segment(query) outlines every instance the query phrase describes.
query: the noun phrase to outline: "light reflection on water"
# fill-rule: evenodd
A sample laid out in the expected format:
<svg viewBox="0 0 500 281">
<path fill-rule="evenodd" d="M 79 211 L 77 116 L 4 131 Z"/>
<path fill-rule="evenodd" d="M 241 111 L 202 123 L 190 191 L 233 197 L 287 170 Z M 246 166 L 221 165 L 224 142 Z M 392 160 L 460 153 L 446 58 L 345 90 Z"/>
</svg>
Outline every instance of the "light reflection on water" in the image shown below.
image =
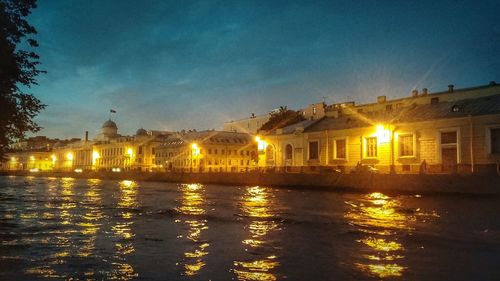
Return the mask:
<svg viewBox="0 0 500 281">
<path fill-rule="evenodd" d="M 249 230 L 249 237 L 241 242 L 246 246 L 251 248 L 244 251 L 254 251 L 258 254 L 256 259 L 241 261 L 234 261 L 234 272 L 238 280 L 255 280 L 268 281 L 277 280 L 277 276 L 273 272 L 280 264 L 277 260 L 276 254 L 273 253 L 276 249 L 268 244 L 267 237 L 268 233 L 279 228 L 278 224 L 275 220 L 275 216 L 271 209 L 272 207 L 276 207 L 271 197 L 272 190 L 268 188 L 257 186 L 247 187 L 241 201 L 241 209 L 243 217 L 248 217 L 250 221 L 246 228 Z M 263 257 L 257 257 L 263 254 Z"/>
<path fill-rule="evenodd" d="M 122 218 L 116 218 L 117 222 L 111 229 L 114 234 L 115 244 L 115 254 L 113 258 L 113 264 L 115 268 L 107 275 L 110 280 L 130 280 L 139 276 L 138 274 L 134 269 L 132 265 L 127 262 L 127 256 L 135 251 L 133 238 L 135 236 L 132 230 L 132 226 L 134 223 L 135 210 L 139 207 L 136 196 L 137 196 L 138 185 L 136 181 L 128 180 L 123 180 L 119 182 L 120 197 L 117 206 L 120 211 L 119 215 Z"/>
<path fill-rule="evenodd" d="M 200 184 L 183 184 L 178 188 L 181 192 L 180 205 L 177 210 L 180 214 L 188 216 L 182 221 L 187 228 L 187 232 L 185 236 L 193 245 L 190 251 L 185 252 L 182 262 L 184 269 L 183 273 L 187 276 L 195 276 L 206 266 L 205 257 L 209 254 L 208 249 L 210 245 L 202 236 L 203 231 L 208 230 L 208 223 L 206 219 L 200 218 L 200 216 L 206 214 L 205 205 L 206 205 L 204 192 L 205 192 L 204 186 Z M 177 220 L 177 222 L 181 222 L 181 220 Z M 181 236 L 178 238 L 185 238 Z"/>
<path fill-rule="evenodd" d="M 401 264 L 405 257 L 405 248 L 398 238 L 399 232 L 407 232 L 413 229 L 411 225 L 416 219 L 415 216 L 409 215 L 400 211 L 401 203 L 398 199 L 390 197 L 381 193 L 376 192 L 367 195 L 362 199 L 356 202 L 345 202 L 349 207 L 345 217 L 349 223 L 357 227 L 359 231 L 366 234 L 364 238 L 356 241 L 365 246 L 362 250 L 362 260 L 354 264 L 357 269 L 380 278 L 402 276 L 407 268 Z"/>
<path fill-rule="evenodd" d="M 497 217 L 488 215 L 498 213 L 498 199 L 412 196 L 391 196 L 381 193 L 353 194 L 282 190 L 256 186 L 242 187 L 192 184 L 146 183 L 119 181 L 47 178 L 0 177 L 0 280 L 222 280 L 279 280 L 288 278 L 292 280 L 447 280 L 447 276 L 454 280 L 494 280 L 499 273 L 494 258 L 500 253 L 498 241 L 500 222 Z M 451 260 L 449 252 L 457 253 Z"/>
</svg>

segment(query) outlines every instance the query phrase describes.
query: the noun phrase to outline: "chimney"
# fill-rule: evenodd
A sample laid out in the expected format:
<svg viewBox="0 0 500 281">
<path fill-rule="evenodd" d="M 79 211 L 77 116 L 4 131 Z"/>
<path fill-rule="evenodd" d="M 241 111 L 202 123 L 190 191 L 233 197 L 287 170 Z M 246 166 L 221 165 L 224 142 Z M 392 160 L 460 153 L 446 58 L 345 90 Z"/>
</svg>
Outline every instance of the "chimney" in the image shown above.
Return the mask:
<svg viewBox="0 0 500 281">
<path fill-rule="evenodd" d="M 85 131 L 85 142 L 89 141 L 88 140 L 88 131 Z"/>
<path fill-rule="evenodd" d="M 412 97 L 418 97 L 418 90 L 414 89 L 413 91 L 412 89 Z"/>
<path fill-rule="evenodd" d="M 427 96 L 428 94 L 428 89 L 427 88 L 423 88 L 422 91 L 422 96 Z"/>
<path fill-rule="evenodd" d="M 454 86 L 455 85 L 451 84 L 449 85 L 448 86 L 448 92 L 451 93 L 454 91 Z"/>
<path fill-rule="evenodd" d="M 377 102 L 380 103 L 385 103 L 386 101 L 386 96 L 378 96 L 377 98 Z"/>
</svg>

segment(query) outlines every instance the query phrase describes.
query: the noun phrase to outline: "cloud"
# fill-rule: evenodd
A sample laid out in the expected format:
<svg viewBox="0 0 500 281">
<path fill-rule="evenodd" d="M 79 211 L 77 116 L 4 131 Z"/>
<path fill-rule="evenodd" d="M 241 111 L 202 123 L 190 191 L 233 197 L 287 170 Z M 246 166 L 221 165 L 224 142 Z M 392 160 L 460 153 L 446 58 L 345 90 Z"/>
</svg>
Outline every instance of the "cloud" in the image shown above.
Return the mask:
<svg viewBox="0 0 500 281">
<path fill-rule="evenodd" d="M 340 3 L 321 1 L 314 3 L 295 1 L 125 1 L 113 2 L 92 0 L 88 1 L 41 1 L 30 19 L 39 31 L 40 53 L 43 66 L 49 73 L 40 77 L 40 85 L 32 91 L 50 106 L 38 118 L 46 133 L 62 136 L 80 135 L 83 127 L 98 129 L 112 107 L 118 111 L 116 117 L 121 133 L 133 133 L 138 128 L 179 130 L 185 128 L 220 128 L 223 122 L 248 116 L 252 112 L 262 114 L 281 105 L 297 108 L 326 99 L 328 103 L 354 100 L 358 102 L 372 102 L 377 94 L 395 97 L 405 96 L 414 87 L 426 87 L 433 91 L 445 88 L 449 82 L 469 86 L 486 83 L 500 76 L 500 57 L 496 51 L 500 46 L 500 24 L 496 19 L 499 4 L 494 1 L 475 2 L 433 1 L 387 3 L 363 1 Z"/>
</svg>

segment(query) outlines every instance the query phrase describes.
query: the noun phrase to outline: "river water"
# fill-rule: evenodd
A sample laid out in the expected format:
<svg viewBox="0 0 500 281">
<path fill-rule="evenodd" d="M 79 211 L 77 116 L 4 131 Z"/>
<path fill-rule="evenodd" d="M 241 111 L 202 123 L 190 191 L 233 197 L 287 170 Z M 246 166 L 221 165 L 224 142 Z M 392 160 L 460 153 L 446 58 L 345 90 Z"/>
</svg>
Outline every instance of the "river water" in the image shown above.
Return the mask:
<svg viewBox="0 0 500 281">
<path fill-rule="evenodd" d="M 500 198 L 484 196 L 430 196 L 417 194 L 400 196 L 378 193 L 360 194 L 319 191 L 278 189 L 261 186 L 231 186 L 125 181 L 108 181 L 93 179 L 17 177 L 0 177 L 0 280 L 284 280 L 500 280 Z"/>
</svg>

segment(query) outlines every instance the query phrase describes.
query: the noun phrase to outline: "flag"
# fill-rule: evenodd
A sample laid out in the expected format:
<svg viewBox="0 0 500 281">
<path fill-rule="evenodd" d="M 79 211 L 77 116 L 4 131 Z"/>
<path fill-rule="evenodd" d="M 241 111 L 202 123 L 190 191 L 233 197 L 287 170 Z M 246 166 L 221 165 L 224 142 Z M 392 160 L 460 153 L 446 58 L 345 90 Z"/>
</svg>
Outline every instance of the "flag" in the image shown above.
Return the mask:
<svg viewBox="0 0 500 281">
<path fill-rule="evenodd" d="M 110 109 L 110 113 L 115 113 L 117 112 L 113 109 Z"/>
</svg>

